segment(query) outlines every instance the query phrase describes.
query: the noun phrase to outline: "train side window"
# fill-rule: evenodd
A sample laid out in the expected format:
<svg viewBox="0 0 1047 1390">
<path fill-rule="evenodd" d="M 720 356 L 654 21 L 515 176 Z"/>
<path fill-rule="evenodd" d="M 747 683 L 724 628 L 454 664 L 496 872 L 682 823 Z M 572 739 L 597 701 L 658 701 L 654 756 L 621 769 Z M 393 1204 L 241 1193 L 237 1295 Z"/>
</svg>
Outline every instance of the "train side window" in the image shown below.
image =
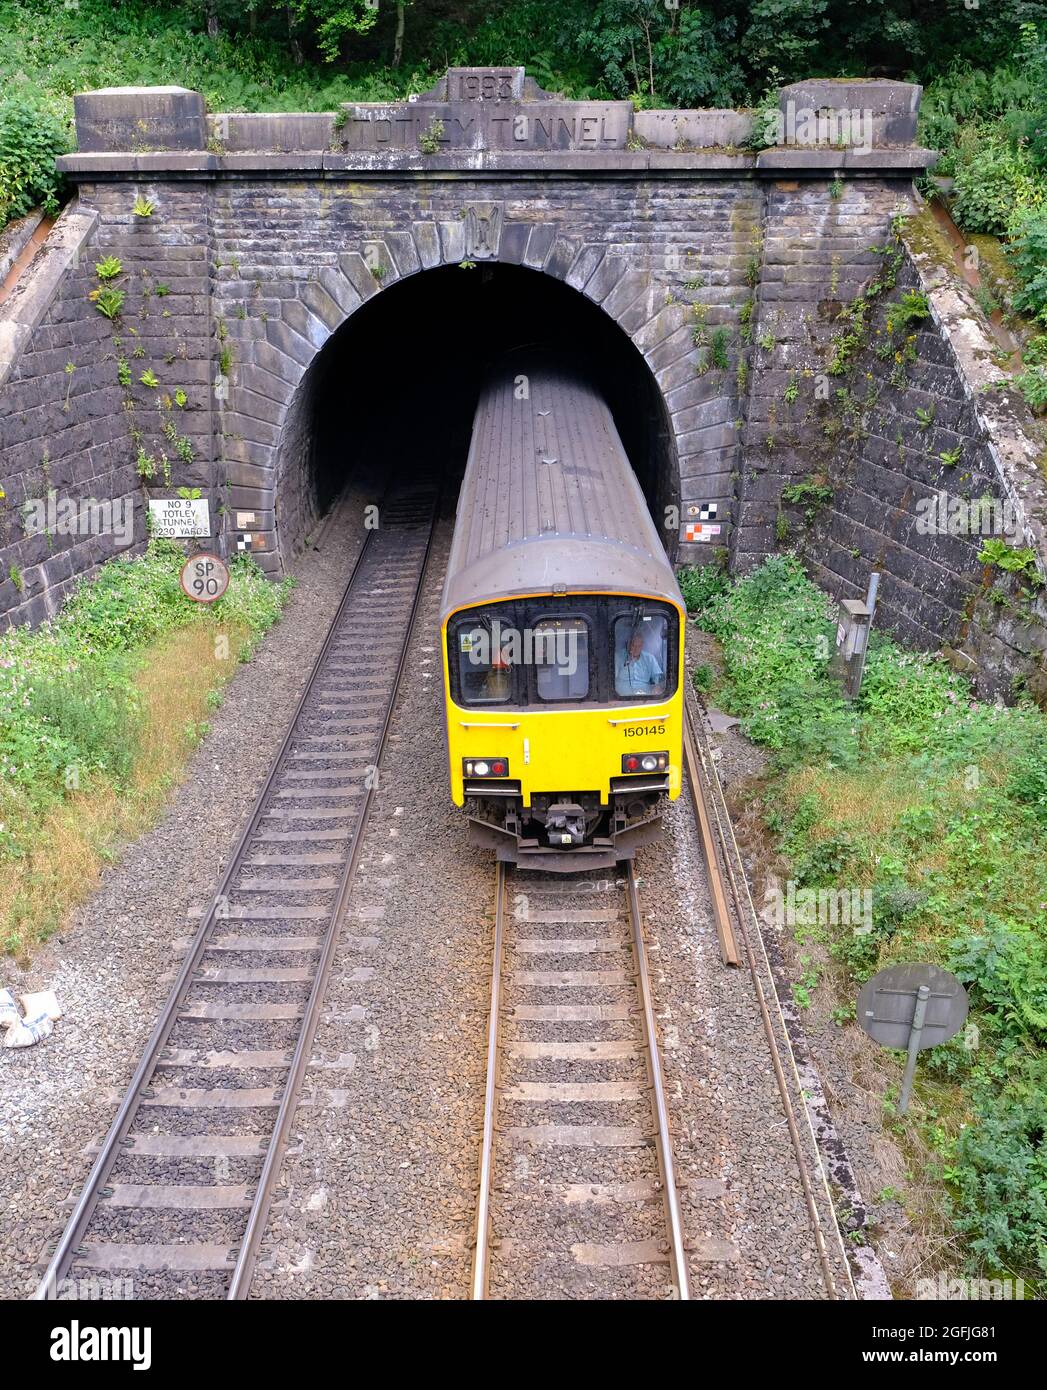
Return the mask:
<svg viewBox="0 0 1047 1390">
<path fill-rule="evenodd" d="M 664 696 L 667 688 L 668 650 L 668 623 L 665 614 L 629 615 L 616 618 L 614 625 L 614 668 L 615 692 L 618 698 L 641 699 L 656 699 Z"/>
<path fill-rule="evenodd" d="M 543 701 L 556 702 L 585 700 L 589 690 L 589 640 L 588 625 L 583 618 L 558 618 L 538 621 L 532 629 L 533 653 L 538 697 Z"/>
<path fill-rule="evenodd" d="M 493 642 L 490 628 L 480 624 L 462 623 L 454 630 L 454 649 L 456 656 L 462 702 L 469 704 L 505 703 L 511 698 L 513 687 L 512 654 L 507 645 Z"/>
</svg>

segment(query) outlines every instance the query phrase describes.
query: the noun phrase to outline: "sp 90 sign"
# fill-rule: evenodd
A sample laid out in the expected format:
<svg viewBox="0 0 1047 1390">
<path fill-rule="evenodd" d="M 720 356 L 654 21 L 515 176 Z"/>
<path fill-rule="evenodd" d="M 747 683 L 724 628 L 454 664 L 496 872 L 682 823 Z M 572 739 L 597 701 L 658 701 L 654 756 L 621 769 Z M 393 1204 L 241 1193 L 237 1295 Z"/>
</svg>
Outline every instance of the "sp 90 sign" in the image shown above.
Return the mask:
<svg viewBox="0 0 1047 1390">
<path fill-rule="evenodd" d="M 206 603 L 215 601 L 225 593 L 229 582 L 229 573 L 227 567 L 218 556 L 208 553 L 201 553 L 191 557 L 182 568 L 180 576 L 181 586 L 189 598 L 195 601 Z"/>
</svg>

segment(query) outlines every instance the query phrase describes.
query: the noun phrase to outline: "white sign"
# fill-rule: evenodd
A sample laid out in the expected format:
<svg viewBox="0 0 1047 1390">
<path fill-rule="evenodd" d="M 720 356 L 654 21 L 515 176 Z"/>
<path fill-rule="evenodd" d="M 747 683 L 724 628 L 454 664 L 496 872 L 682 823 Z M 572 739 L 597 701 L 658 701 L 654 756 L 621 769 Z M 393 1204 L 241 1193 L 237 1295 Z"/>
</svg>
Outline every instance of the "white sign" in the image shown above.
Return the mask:
<svg viewBox="0 0 1047 1390">
<path fill-rule="evenodd" d="M 211 534 L 208 500 L 204 499 L 191 500 L 175 497 L 149 501 L 149 510 L 151 521 L 151 534 L 156 537 L 170 539 L 197 538 L 208 538 Z"/>
</svg>

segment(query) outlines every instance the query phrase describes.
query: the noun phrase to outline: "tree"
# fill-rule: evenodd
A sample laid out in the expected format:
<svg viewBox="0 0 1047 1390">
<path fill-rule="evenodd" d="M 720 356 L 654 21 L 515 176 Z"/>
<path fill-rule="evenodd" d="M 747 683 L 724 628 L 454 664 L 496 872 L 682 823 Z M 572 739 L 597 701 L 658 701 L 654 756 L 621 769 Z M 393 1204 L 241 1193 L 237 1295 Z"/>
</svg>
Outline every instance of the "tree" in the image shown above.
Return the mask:
<svg viewBox="0 0 1047 1390">
<path fill-rule="evenodd" d="M 405 0 L 396 0 L 396 25 L 392 63 L 393 68 L 399 67 L 402 60 L 405 25 Z"/>
<path fill-rule="evenodd" d="M 707 6 L 680 1 L 678 7 L 667 7 L 664 0 L 598 0 L 587 25 L 578 36 L 579 48 L 598 59 L 606 85 L 618 96 L 631 95 L 649 107 L 661 99 L 684 105 L 728 105 L 737 100 L 744 87 L 744 74 L 734 52 L 735 19 L 730 16 L 716 17 Z"/>
<path fill-rule="evenodd" d="M 328 62 L 334 62 L 342 56 L 342 49 L 346 39 L 364 34 L 372 29 L 378 17 L 378 0 L 291 0 L 287 7 L 289 21 L 293 18 L 294 24 L 289 23 L 289 32 L 293 33 L 294 25 L 299 24 L 308 29 L 323 59 Z"/>
</svg>

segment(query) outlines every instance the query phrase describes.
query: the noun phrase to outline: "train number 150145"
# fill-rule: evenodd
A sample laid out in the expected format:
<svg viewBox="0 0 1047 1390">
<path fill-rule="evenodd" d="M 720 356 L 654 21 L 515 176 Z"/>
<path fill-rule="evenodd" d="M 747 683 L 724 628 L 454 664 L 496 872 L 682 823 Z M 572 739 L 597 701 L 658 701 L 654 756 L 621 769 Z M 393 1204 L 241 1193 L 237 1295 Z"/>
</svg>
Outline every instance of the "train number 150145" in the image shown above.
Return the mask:
<svg viewBox="0 0 1047 1390">
<path fill-rule="evenodd" d="M 657 736 L 665 735 L 665 724 L 645 724 L 647 725 L 626 726 L 623 731 L 626 738 Z"/>
</svg>

